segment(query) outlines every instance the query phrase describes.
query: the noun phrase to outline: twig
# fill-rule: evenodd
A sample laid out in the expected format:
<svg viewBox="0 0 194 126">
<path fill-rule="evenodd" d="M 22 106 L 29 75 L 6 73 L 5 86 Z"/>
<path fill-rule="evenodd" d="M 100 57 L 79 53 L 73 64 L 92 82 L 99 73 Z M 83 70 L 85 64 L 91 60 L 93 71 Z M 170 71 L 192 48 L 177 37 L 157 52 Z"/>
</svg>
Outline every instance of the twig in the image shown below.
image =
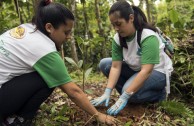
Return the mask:
<svg viewBox="0 0 194 126">
<path fill-rule="evenodd" d="M 92 118 L 98 115 L 98 111 L 97 113 L 91 116 L 90 119 L 83 125 L 85 126 L 89 123 Z"/>
</svg>

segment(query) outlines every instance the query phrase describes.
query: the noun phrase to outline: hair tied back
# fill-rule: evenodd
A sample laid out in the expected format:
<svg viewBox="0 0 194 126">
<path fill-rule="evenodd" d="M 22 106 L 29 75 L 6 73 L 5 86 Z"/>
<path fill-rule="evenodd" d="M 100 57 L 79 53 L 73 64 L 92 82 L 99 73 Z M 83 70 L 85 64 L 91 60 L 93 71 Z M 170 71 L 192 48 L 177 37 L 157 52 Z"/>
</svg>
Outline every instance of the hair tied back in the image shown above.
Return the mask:
<svg viewBox="0 0 194 126">
<path fill-rule="evenodd" d="M 52 1 L 53 0 L 45 0 L 46 5 L 50 4 Z"/>
</svg>

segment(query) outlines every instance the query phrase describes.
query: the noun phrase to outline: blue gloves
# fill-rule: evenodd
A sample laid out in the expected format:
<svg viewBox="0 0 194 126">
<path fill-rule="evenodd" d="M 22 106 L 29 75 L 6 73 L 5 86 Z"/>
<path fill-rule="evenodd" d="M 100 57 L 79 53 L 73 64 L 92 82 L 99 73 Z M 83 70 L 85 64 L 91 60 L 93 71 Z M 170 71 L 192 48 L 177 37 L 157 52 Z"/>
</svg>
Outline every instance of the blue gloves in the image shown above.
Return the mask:
<svg viewBox="0 0 194 126">
<path fill-rule="evenodd" d="M 110 115 L 116 115 L 125 107 L 127 103 L 129 98 L 130 98 L 133 93 L 134 92 L 130 93 L 127 93 L 125 90 L 117 101 L 112 107 L 107 110 L 107 113 Z"/>
<path fill-rule="evenodd" d="M 106 88 L 104 94 L 102 96 L 90 101 L 92 105 L 93 104 L 95 106 L 102 105 L 105 101 L 105 105 L 107 108 L 110 98 L 110 97 L 112 90 L 111 88 Z"/>
</svg>

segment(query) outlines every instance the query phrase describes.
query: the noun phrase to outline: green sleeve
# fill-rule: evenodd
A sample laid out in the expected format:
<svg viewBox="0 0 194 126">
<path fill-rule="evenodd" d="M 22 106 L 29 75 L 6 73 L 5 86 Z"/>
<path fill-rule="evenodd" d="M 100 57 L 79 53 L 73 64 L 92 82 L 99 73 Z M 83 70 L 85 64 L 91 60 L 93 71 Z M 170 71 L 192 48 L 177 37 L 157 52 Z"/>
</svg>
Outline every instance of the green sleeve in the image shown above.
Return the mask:
<svg viewBox="0 0 194 126">
<path fill-rule="evenodd" d="M 112 60 L 115 61 L 122 61 L 123 59 L 123 54 L 121 46 L 118 45 L 115 41 L 114 39 L 112 42 Z"/>
<path fill-rule="evenodd" d="M 71 82 L 71 79 L 69 75 L 66 67 L 63 61 L 58 52 L 53 52 L 46 55 L 37 61 L 33 67 L 40 75 L 44 80 L 50 88 L 54 87 Z"/>
<path fill-rule="evenodd" d="M 159 56 L 159 42 L 156 36 L 150 36 L 146 38 L 142 41 L 141 47 L 142 51 L 141 62 L 141 64 L 159 64 L 160 61 L 158 60 L 160 59 Z"/>
</svg>

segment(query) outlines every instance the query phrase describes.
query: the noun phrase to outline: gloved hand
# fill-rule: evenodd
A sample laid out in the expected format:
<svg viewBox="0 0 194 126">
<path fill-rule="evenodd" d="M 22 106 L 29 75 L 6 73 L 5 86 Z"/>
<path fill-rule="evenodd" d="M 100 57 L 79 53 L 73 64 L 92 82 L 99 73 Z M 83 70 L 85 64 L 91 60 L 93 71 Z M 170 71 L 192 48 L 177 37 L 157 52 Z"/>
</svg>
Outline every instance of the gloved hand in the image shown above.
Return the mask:
<svg viewBox="0 0 194 126">
<path fill-rule="evenodd" d="M 130 98 L 133 93 L 127 93 L 125 90 L 117 101 L 112 107 L 107 110 L 107 113 L 110 115 L 116 115 L 125 107 L 127 103 L 129 98 Z"/>
<path fill-rule="evenodd" d="M 102 96 L 90 101 L 92 105 L 93 104 L 95 106 L 97 106 L 103 104 L 105 101 L 105 105 L 107 108 L 110 98 L 110 97 L 112 90 L 111 88 L 106 88 L 104 94 Z"/>
</svg>

